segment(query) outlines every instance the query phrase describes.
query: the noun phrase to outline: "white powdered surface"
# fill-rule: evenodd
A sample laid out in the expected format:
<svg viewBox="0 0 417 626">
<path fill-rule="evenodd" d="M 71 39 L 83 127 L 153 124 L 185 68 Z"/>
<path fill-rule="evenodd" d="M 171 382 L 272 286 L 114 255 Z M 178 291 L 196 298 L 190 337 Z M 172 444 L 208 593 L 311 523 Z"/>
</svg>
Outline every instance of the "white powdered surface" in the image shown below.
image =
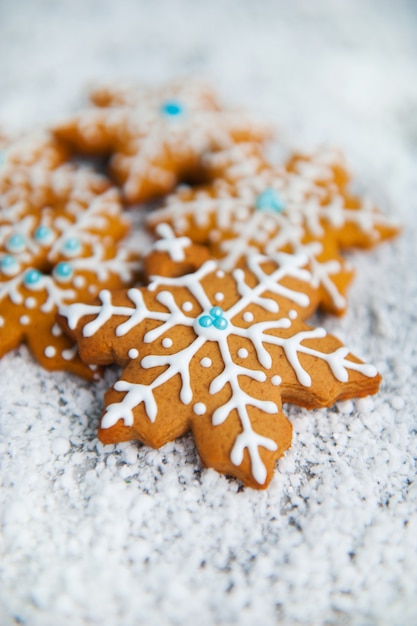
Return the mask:
<svg viewBox="0 0 417 626">
<path fill-rule="evenodd" d="M 327 317 L 318 321 L 381 370 L 384 380 L 378 396 L 314 411 L 286 407 L 294 426 L 294 445 L 281 462 L 267 492 L 240 488 L 238 483 L 201 467 L 190 436 L 155 451 L 132 442 L 104 448 L 95 437 L 104 392 L 117 375 L 113 368 L 97 386 L 64 374 L 43 372 L 24 347 L 0 360 L 0 624 L 38 626 L 268 624 L 303 625 L 414 626 L 417 622 L 417 484 L 415 480 L 417 399 L 417 21 L 416 2 L 380 0 L 241 1 L 153 0 L 0 0 L 0 122 L 13 130 L 49 123 L 79 105 L 89 85 L 105 80 L 124 79 L 155 83 L 187 75 L 202 75 L 213 82 L 227 100 L 267 116 L 281 127 L 282 143 L 310 147 L 325 141 L 343 148 L 360 186 L 373 195 L 387 212 L 398 215 L 404 224 L 403 236 L 371 252 L 350 255 L 359 272 L 350 294 L 350 310 L 342 320 Z"/>
</svg>

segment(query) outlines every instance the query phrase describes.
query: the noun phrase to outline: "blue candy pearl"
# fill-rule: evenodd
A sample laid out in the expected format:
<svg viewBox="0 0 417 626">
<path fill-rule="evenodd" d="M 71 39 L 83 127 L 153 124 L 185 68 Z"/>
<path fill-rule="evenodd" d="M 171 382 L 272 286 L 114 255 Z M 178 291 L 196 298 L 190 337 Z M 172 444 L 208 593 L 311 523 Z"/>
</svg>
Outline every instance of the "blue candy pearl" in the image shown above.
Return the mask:
<svg viewBox="0 0 417 626">
<path fill-rule="evenodd" d="M 15 258 L 11 255 L 5 255 L 1 260 L 0 266 L 1 268 L 5 274 L 9 274 L 15 272 L 18 268 L 18 264 Z"/>
<path fill-rule="evenodd" d="M 54 269 L 54 274 L 56 275 L 57 279 L 65 280 L 69 279 L 72 275 L 73 271 L 71 264 L 67 262 L 60 262 Z"/>
<path fill-rule="evenodd" d="M 210 308 L 210 315 L 215 318 L 218 318 L 223 316 L 223 310 L 221 307 L 217 306 Z"/>
<path fill-rule="evenodd" d="M 161 107 L 161 111 L 164 115 L 169 117 L 173 117 L 181 115 L 184 111 L 183 105 L 179 102 L 175 100 L 165 101 Z"/>
<path fill-rule="evenodd" d="M 228 325 L 228 320 L 224 317 L 223 312 L 223 308 L 216 306 L 211 308 L 208 315 L 204 315 L 199 318 L 198 322 L 201 327 L 206 328 L 213 326 L 218 330 L 225 330 Z"/>
<path fill-rule="evenodd" d="M 18 252 L 22 251 L 25 247 L 25 240 L 22 235 L 18 234 L 20 233 L 16 233 L 11 235 L 7 241 L 6 246 L 6 248 L 10 251 L 14 252 Z"/>
<path fill-rule="evenodd" d="M 42 275 L 40 271 L 36 269 L 30 269 L 25 273 L 24 280 L 24 284 L 28 286 L 30 286 L 34 285 L 40 281 Z"/>
<path fill-rule="evenodd" d="M 206 315 L 204 316 L 200 317 L 198 321 L 199 325 L 205 328 L 210 327 L 212 324 L 213 323 L 211 317 L 210 317 Z"/>
<path fill-rule="evenodd" d="M 226 329 L 228 325 L 228 321 L 223 317 L 215 317 L 213 321 L 213 326 L 218 329 L 220 330 L 224 330 Z"/>
<path fill-rule="evenodd" d="M 5 255 L 1 260 L 1 266 L 4 267 L 11 267 L 16 264 L 16 262 L 15 258 L 11 255 Z"/>
<path fill-rule="evenodd" d="M 77 253 L 79 251 L 80 247 L 80 240 L 74 237 L 69 239 L 64 243 L 63 248 L 64 253 L 71 254 Z"/>
<path fill-rule="evenodd" d="M 278 213 L 282 212 L 285 208 L 285 205 L 283 201 L 275 190 L 271 188 L 267 188 L 257 197 L 255 205 L 257 210 L 271 210 Z"/>
<path fill-rule="evenodd" d="M 36 230 L 34 234 L 34 236 L 35 240 L 41 243 L 46 242 L 51 238 L 52 232 L 50 228 L 44 225 L 40 225 Z"/>
</svg>

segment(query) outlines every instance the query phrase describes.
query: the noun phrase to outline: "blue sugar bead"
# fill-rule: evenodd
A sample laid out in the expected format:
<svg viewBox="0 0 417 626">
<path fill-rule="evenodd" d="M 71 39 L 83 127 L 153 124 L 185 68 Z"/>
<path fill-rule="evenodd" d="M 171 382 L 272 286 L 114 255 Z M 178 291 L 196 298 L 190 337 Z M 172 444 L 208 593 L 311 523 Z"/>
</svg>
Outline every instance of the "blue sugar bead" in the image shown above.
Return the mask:
<svg viewBox="0 0 417 626">
<path fill-rule="evenodd" d="M 279 213 L 285 210 L 285 205 L 283 201 L 275 190 L 271 188 L 267 188 L 257 197 L 255 207 L 259 210 L 271 210 Z"/>
<path fill-rule="evenodd" d="M 168 117 L 175 117 L 180 115 L 184 113 L 184 108 L 182 104 L 178 101 L 174 100 L 165 101 L 161 107 L 161 110 L 164 115 Z"/>
<path fill-rule="evenodd" d="M 22 251 L 25 247 L 25 240 L 23 236 L 18 233 L 15 233 L 11 235 L 7 241 L 6 246 L 7 249 L 14 252 L 18 252 Z"/>
<path fill-rule="evenodd" d="M 200 318 L 199 318 L 198 322 L 201 327 L 206 328 L 211 326 L 213 322 L 212 323 L 212 318 L 209 316 L 205 315 Z"/>
<path fill-rule="evenodd" d="M 81 246 L 79 239 L 78 239 L 74 237 L 65 241 L 64 245 L 63 246 L 63 250 L 70 253 L 74 253 L 78 251 L 80 248 L 80 244 Z"/>
<path fill-rule="evenodd" d="M 54 272 L 57 277 L 57 278 L 66 279 L 70 278 L 73 272 L 73 270 L 71 264 L 67 262 L 61 262 L 55 267 Z"/>
<path fill-rule="evenodd" d="M 1 260 L 1 266 L 5 268 L 8 268 L 14 266 L 12 265 L 16 265 L 16 259 L 11 255 L 5 255 Z"/>
<path fill-rule="evenodd" d="M 39 282 L 42 276 L 42 274 L 39 270 L 35 269 L 30 269 L 25 273 L 24 280 L 24 284 L 28 286 L 30 286 L 34 285 Z"/>
<path fill-rule="evenodd" d="M 41 243 L 49 240 L 52 234 L 52 230 L 48 227 L 44 225 L 40 225 L 36 230 L 34 234 L 34 236 L 35 240 Z"/>
<path fill-rule="evenodd" d="M 228 324 L 228 322 L 226 318 L 222 317 L 215 317 L 215 319 L 213 321 L 213 326 L 219 330 L 224 330 L 227 328 Z"/>
</svg>

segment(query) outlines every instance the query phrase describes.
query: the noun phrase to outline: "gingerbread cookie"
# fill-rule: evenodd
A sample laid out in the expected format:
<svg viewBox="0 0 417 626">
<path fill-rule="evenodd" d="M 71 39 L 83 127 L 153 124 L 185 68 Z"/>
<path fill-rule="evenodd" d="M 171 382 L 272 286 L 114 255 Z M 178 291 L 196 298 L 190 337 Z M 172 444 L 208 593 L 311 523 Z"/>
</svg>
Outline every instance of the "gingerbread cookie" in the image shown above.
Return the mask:
<svg viewBox="0 0 417 626">
<path fill-rule="evenodd" d="M 195 272 L 175 277 L 153 275 L 149 286 L 115 291 L 103 290 L 94 304 L 74 304 L 60 308 L 59 323 L 78 343 L 81 354 L 86 363 L 101 365 L 117 362 L 124 368 L 121 378 L 105 395 L 106 406 L 99 429 L 99 439 L 105 443 L 137 439 L 152 447 L 159 447 L 191 429 L 204 465 L 238 478 L 251 487 L 265 488 L 271 480 L 275 462 L 291 444 L 291 425 L 282 412 L 282 402 L 292 402 L 309 408 L 328 406 L 337 400 L 375 393 L 381 380 L 374 367 L 359 360 L 337 339 L 321 328 L 311 328 L 302 321 L 316 306 L 315 298 L 317 293 L 305 264 L 305 257 L 278 253 L 272 259 L 256 254 L 247 258 L 245 265 L 230 272 L 222 271 L 214 260 L 208 260 Z M 149 270 L 170 267 L 170 263 L 195 263 L 199 250 L 183 237 L 179 243 L 167 236 L 161 250 L 153 252 Z"/>
<path fill-rule="evenodd" d="M 118 242 L 128 231 L 128 222 L 123 215 L 119 195 L 106 179 L 86 167 L 64 164 L 51 169 L 56 164 L 47 145 L 45 156 L 41 149 L 38 160 L 33 161 L 28 154 L 26 163 L 8 159 L 0 171 L 0 357 L 25 341 L 38 361 L 48 369 L 65 369 L 89 378 L 93 376 L 93 371 L 79 359 L 76 346 L 55 323 L 55 316 L 59 305 L 75 301 L 89 301 L 104 287 L 115 288 L 132 282 L 138 270 L 138 258 L 122 248 Z"/>
<path fill-rule="evenodd" d="M 67 161 L 69 157 L 69 151 L 47 131 L 25 134 L 16 138 L 7 136 L 0 136 L 0 168 L 11 167 L 16 171 L 17 166 L 28 167 L 34 167 L 51 170 Z"/>
<path fill-rule="evenodd" d="M 297 155 L 292 157 L 284 167 L 273 167 L 264 160 L 258 149 L 248 146 L 236 146 L 230 150 L 211 157 L 212 166 L 218 174 L 223 173 L 223 177 L 215 179 L 212 184 L 195 188 L 183 187 L 167 199 L 164 207 L 151 213 L 147 222 L 152 230 L 161 222 L 170 223 L 176 234 L 189 236 L 193 241 L 209 245 L 211 253 L 218 259 L 222 268 L 228 270 L 239 266 L 248 252 L 255 251 L 270 255 L 278 251 L 307 254 L 311 260 L 313 277 L 321 287 L 321 307 L 335 314 L 343 314 L 346 308 L 346 290 L 354 275 L 353 268 L 341 257 L 341 250 L 353 246 L 370 247 L 398 232 L 398 227 L 371 204 L 350 195 L 347 187 L 349 178 L 339 156 L 333 152 L 323 150 L 309 156 Z M 247 163 L 248 154 L 252 160 Z"/>
<path fill-rule="evenodd" d="M 58 124 L 54 130 L 56 137 L 80 153 L 110 156 L 110 171 L 117 182 L 122 185 L 125 197 L 130 202 L 142 202 L 172 191 L 179 181 L 200 175 L 202 155 L 207 151 L 229 147 L 235 143 L 249 140 L 262 141 L 271 135 L 271 127 L 240 111 L 221 108 L 214 93 L 201 83 L 187 82 L 173 84 L 157 89 L 102 89 L 91 94 L 95 106 Z"/>
</svg>

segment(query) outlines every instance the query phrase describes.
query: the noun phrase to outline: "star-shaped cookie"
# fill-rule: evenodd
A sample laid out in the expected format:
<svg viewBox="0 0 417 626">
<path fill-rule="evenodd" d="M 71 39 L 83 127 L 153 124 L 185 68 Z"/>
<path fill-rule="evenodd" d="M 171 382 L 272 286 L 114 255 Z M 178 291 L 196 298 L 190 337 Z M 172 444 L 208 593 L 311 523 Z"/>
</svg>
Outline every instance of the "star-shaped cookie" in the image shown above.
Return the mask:
<svg viewBox="0 0 417 626">
<path fill-rule="evenodd" d="M 346 292 L 354 274 L 353 268 L 342 258 L 341 251 L 351 247 L 370 247 L 398 232 L 398 226 L 380 212 L 367 200 L 361 200 L 351 195 L 348 188 L 349 178 L 340 156 L 333 151 L 321 150 L 308 156 L 295 155 L 282 167 L 270 165 L 262 156 L 257 146 L 242 145 L 205 157 L 210 163 L 211 171 L 220 176 L 207 186 L 183 187 L 167 198 L 163 207 L 150 213 L 147 222 L 153 231 L 159 223 L 168 223 L 176 234 L 188 236 L 195 242 L 206 244 L 223 269 L 230 270 L 244 262 L 245 255 L 252 251 L 272 256 L 278 251 L 307 254 L 311 261 L 313 277 L 321 287 L 321 308 L 336 314 L 344 313 L 347 305 Z"/>
<path fill-rule="evenodd" d="M 59 305 L 75 301 L 89 301 L 104 287 L 114 288 L 131 284 L 138 271 L 138 257 L 123 249 L 119 242 L 128 230 L 128 222 L 123 213 L 119 195 L 106 178 L 95 173 L 89 168 L 61 162 L 59 149 L 55 152 L 56 144 L 27 138 L 24 150 L 21 143 L 6 148 L 6 157 L 0 170 L 0 356 L 26 341 L 37 360 L 48 369 L 65 369 L 88 378 L 93 376 L 93 371 L 79 359 L 76 346 L 55 323 L 55 316 Z"/>
<path fill-rule="evenodd" d="M 124 368 L 121 377 L 107 393 L 98 436 L 104 444 L 135 439 L 157 448 L 191 429 L 204 465 L 238 478 L 251 487 L 265 488 L 271 479 L 276 461 L 291 444 L 291 425 L 282 412 L 282 402 L 292 402 L 308 408 L 329 406 L 337 400 L 375 393 L 381 380 L 374 367 L 357 358 L 337 339 L 322 328 L 312 328 L 301 321 L 315 310 L 317 294 L 303 256 L 278 253 L 272 259 L 259 254 L 250 255 L 242 267 L 225 273 L 214 260 L 205 261 L 196 271 L 176 277 L 153 275 L 148 286 L 115 291 L 103 290 L 94 304 L 73 304 L 60 308 L 59 323 L 78 343 L 81 355 L 86 363 L 100 365 L 116 362 Z M 184 237 L 177 240 L 167 237 L 157 250 L 152 251 L 148 269 L 172 268 L 197 262 L 199 249 Z"/>
<path fill-rule="evenodd" d="M 122 185 L 125 197 L 130 202 L 145 201 L 172 191 L 180 180 L 192 178 L 199 175 L 202 157 L 206 151 L 223 149 L 241 141 L 261 141 L 271 135 L 271 127 L 241 111 L 220 107 L 217 97 L 205 84 L 185 81 L 175 83 L 159 88 L 101 89 L 92 94 L 94 106 L 57 124 L 54 131 L 57 138 L 78 151 L 86 154 L 105 155 L 110 157 L 110 170 L 116 181 Z"/>
</svg>

